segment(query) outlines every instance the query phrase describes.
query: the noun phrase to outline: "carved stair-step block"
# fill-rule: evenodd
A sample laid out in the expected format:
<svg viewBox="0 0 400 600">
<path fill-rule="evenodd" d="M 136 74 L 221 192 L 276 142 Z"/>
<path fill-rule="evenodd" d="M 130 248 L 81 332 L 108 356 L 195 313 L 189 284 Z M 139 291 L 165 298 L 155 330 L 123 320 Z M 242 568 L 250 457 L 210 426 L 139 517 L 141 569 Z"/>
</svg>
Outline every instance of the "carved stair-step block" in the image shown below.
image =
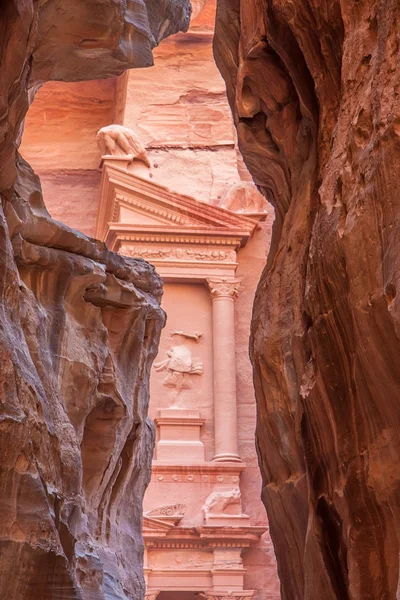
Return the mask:
<svg viewBox="0 0 400 600">
<path fill-rule="evenodd" d="M 214 549 L 214 565 L 212 571 L 213 590 L 218 591 L 222 590 L 222 592 L 228 588 L 231 591 L 243 591 L 245 568 L 244 570 L 241 554 L 243 548 L 233 548 L 235 547 L 227 548 L 222 547 Z"/>
<path fill-rule="evenodd" d="M 158 416 L 155 420 L 159 433 L 159 439 L 156 449 L 156 460 L 175 463 L 188 463 L 205 462 L 205 457 L 204 446 L 200 438 L 200 430 L 205 421 L 200 416 L 200 412 L 194 409 L 161 409 Z"/>
</svg>

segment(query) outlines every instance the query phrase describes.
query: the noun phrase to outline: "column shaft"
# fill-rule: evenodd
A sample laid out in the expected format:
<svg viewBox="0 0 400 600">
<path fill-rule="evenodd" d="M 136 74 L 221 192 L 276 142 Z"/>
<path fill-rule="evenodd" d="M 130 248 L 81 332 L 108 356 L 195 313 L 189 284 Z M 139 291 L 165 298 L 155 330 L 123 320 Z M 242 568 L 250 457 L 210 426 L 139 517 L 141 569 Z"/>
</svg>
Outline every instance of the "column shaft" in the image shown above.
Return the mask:
<svg viewBox="0 0 400 600">
<path fill-rule="evenodd" d="M 237 426 L 236 368 L 235 343 L 235 314 L 234 299 L 238 289 L 238 282 L 217 282 L 208 280 L 212 293 L 213 323 L 213 358 L 214 372 L 213 376 L 214 392 L 214 418 L 215 440 L 215 455 L 213 461 L 239 461 L 238 449 Z"/>
</svg>

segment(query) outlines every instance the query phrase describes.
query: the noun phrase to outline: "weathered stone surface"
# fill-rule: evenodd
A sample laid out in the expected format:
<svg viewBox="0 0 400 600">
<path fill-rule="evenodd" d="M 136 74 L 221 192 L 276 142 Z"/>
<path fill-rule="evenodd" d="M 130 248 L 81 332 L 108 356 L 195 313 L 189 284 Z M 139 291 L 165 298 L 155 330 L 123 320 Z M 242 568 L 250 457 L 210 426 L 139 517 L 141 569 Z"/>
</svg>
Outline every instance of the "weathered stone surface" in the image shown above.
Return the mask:
<svg viewBox="0 0 400 600">
<path fill-rule="evenodd" d="M 2 202 L 0 214 L 0 350 L 1 354 L 0 437 L 0 596 L 11 600 L 114 599 L 141 599 L 144 594 L 141 528 L 142 498 L 149 479 L 154 430 L 147 419 L 149 369 L 156 352 L 164 316 L 159 304 L 163 287 L 153 268 L 142 260 L 125 258 L 111 252 L 101 243 L 51 219 L 44 206 L 39 179 L 17 153 L 24 116 L 37 88 L 46 80 L 78 80 L 115 75 L 130 67 L 151 65 L 153 46 L 163 37 L 188 26 L 190 10 L 188 0 L 134 2 L 89 0 L 35 2 L 18 0 L 4 0 L 0 16 L 0 191 Z"/>
<path fill-rule="evenodd" d="M 251 348 L 258 405 L 257 441 L 264 482 L 263 497 L 269 516 L 285 599 L 394 599 L 398 597 L 400 500 L 399 480 L 400 422 L 399 258 L 400 104 L 399 88 L 400 6 L 398 2 L 294 0 L 219 0 L 215 48 L 216 59 L 225 79 L 239 137 L 240 148 L 256 183 L 277 209 L 271 252 L 260 283 L 254 309 Z"/>
<path fill-rule="evenodd" d="M 267 202 L 256 189 L 235 145 L 236 136 L 222 78 L 215 64 L 212 53 L 216 0 L 200 0 L 194 3 L 190 31 L 168 38 L 154 52 L 155 67 L 148 69 L 135 69 L 113 79 L 75 83 L 49 82 L 41 88 L 29 110 L 25 124 L 21 153 L 39 174 L 47 207 L 53 217 L 89 235 L 105 235 L 106 229 L 95 231 L 97 212 L 106 224 L 112 217 L 103 213 L 99 180 L 100 153 L 96 143 L 96 132 L 111 123 L 119 123 L 134 130 L 145 145 L 153 166 L 151 172 L 143 165 L 131 163 L 128 169 L 156 184 L 167 186 L 175 195 L 187 194 L 205 202 L 244 212 L 264 212 Z M 243 281 L 243 289 L 235 302 L 236 369 L 239 454 L 247 465 L 240 477 L 243 510 L 253 526 L 268 527 L 267 517 L 260 499 L 261 480 L 256 458 L 254 438 L 256 411 L 248 349 L 251 315 L 255 290 L 264 266 L 270 242 L 273 211 L 270 207 L 248 243 L 237 252 L 238 270 Z M 201 429 L 201 444 L 194 450 L 198 458 L 204 452 L 206 460 L 212 460 L 214 453 L 212 331 L 212 308 L 208 290 L 201 285 L 166 282 L 162 303 L 169 319 L 160 341 L 160 362 L 171 348 L 170 330 L 184 328 L 185 321 L 190 331 L 202 331 L 201 343 L 187 342 L 193 347 L 193 357 L 204 363 L 204 375 L 192 374 L 193 389 L 183 389 L 178 398 L 174 398 L 177 390 L 164 384 L 167 372 L 153 370 L 149 415 L 158 420 L 159 410 L 168 408 L 174 400 L 197 408 L 205 422 Z M 203 520 L 201 506 L 210 493 L 209 475 L 203 473 L 205 480 L 194 482 L 173 472 L 160 481 L 156 466 L 152 483 L 146 493 L 145 506 L 155 507 L 173 503 L 176 494 L 178 503 L 185 495 L 188 511 L 180 526 L 200 524 Z M 158 272 L 165 276 L 163 261 L 192 261 L 191 274 L 209 257 L 210 262 L 203 272 L 214 276 L 220 258 L 236 262 L 235 253 L 197 246 L 185 249 L 177 240 L 171 248 L 168 244 L 125 242 L 118 252 L 131 256 L 140 256 L 156 265 Z M 244 590 L 255 590 L 254 600 L 276 600 L 280 597 L 275 558 L 269 531 L 255 545 L 243 550 Z M 150 594 L 158 571 L 153 566 L 153 555 L 170 555 L 169 569 L 163 576 L 164 587 L 171 587 L 182 560 L 192 560 L 195 549 L 154 549 L 156 532 L 147 533 L 144 522 L 145 542 L 148 546 L 146 575 Z M 150 201 L 144 214 L 133 206 L 115 210 L 115 218 L 134 227 L 155 217 L 150 208 L 156 206 Z M 182 452 L 183 432 L 192 431 L 184 420 L 173 432 L 178 451 L 177 460 L 188 460 L 188 451 Z M 155 455 L 171 456 L 171 448 L 161 440 L 171 426 L 166 418 L 159 426 L 159 444 Z M 194 587 L 199 588 L 199 577 L 207 577 L 197 559 L 190 571 Z M 168 598 L 194 599 L 195 592 L 178 592 L 174 590 Z M 176 582 L 188 590 L 193 589 L 187 579 L 183 582 L 178 572 Z M 222 548 L 225 544 L 222 529 L 216 541 Z M 162 600 L 168 600 L 166 592 L 159 579 L 155 589 L 163 587 Z M 102 168 L 107 171 L 110 160 L 106 159 Z M 200 346 L 203 356 L 196 354 Z M 217 477 L 225 477 L 220 469 Z"/>
</svg>

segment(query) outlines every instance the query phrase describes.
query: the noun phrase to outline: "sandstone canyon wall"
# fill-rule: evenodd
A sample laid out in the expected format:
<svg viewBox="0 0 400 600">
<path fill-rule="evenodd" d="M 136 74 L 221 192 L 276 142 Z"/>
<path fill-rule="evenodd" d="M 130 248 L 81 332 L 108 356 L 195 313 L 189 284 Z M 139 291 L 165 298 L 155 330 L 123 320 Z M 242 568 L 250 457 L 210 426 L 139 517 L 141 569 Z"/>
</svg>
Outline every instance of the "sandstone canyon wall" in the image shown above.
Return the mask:
<svg viewBox="0 0 400 600">
<path fill-rule="evenodd" d="M 264 507 L 260 500 L 261 482 L 254 442 L 256 411 L 248 346 L 251 314 L 255 290 L 264 266 L 270 242 L 274 211 L 255 190 L 236 145 L 236 134 L 226 96 L 225 86 L 212 55 L 216 0 L 196 0 L 189 31 L 169 37 L 154 52 L 154 68 L 135 69 L 109 80 L 72 83 L 50 82 L 42 87 L 31 106 L 26 120 L 21 152 L 40 176 L 48 209 L 53 217 L 94 236 L 97 213 L 103 223 L 97 235 L 104 239 L 109 215 L 103 211 L 105 189 L 100 188 L 101 158 L 95 135 L 100 128 L 115 123 L 131 128 L 145 145 L 153 167 L 149 170 L 143 165 L 141 175 L 149 174 L 153 193 L 160 193 L 159 185 L 169 188 L 170 209 L 179 205 L 180 194 L 187 194 L 207 205 L 222 206 L 238 213 L 258 213 L 259 223 L 251 238 L 237 252 L 237 276 L 242 279 L 242 289 L 235 303 L 237 414 L 238 452 L 244 463 L 239 482 L 243 513 L 249 516 L 251 526 L 266 529 L 268 524 Z M 169 317 L 160 342 L 160 360 L 170 350 L 172 330 L 181 329 L 204 332 L 200 344 L 191 343 L 205 365 L 203 376 L 195 375 L 195 395 L 184 389 L 182 403 L 198 411 L 205 420 L 200 437 L 205 449 L 206 465 L 191 466 L 159 466 L 156 451 L 151 484 L 146 493 L 144 505 L 145 514 L 177 499 L 186 505 L 185 517 L 169 533 L 169 545 L 144 521 L 144 539 L 148 548 L 145 569 L 148 585 L 147 593 L 151 598 L 155 589 L 162 589 L 158 599 L 194 598 L 206 576 L 206 545 L 199 554 L 194 532 L 186 547 L 173 546 L 174 537 L 201 525 L 204 518 L 201 508 L 210 494 L 208 479 L 214 477 L 212 461 L 214 453 L 212 333 L 201 326 L 201 320 L 212 315 L 210 291 L 206 281 L 193 286 L 199 262 L 192 264 L 190 280 L 171 281 L 171 266 L 176 267 L 175 280 L 183 277 L 184 261 L 179 264 L 160 259 L 160 251 L 183 257 L 190 246 L 176 240 L 171 246 L 156 242 L 170 229 L 168 221 L 152 232 L 152 243 L 109 240 L 121 254 L 144 256 L 155 264 L 165 283 L 162 305 Z M 244 590 L 254 590 L 254 600 L 276 600 L 280 597 L 275 558 L 269 530 L 242 551 Z M 160 409 L 170 408 L 169 387 L 164 387 L 165 371 L 157 372 L 153 367 L 149 413 L 158 423 L 156 428 L 161 438 Z M 128 223 L 137 234 L 143 223 L 143 214 L 132 209 L 111 218 Z M 208 549 L 213 543 L 215 555 L 224 551 L 227 532 L 232 537 L 232 530 L 221 528 L 216 537 L 208 539 Z M 148 224 L 154 217 L 154 198 L 142 195 L 147 187 L 138 189 L 136 199 L 145 200 L 144 213 Z M 220 465 L 215 485 L 229 489 L 230 478 Z M 203 280 L 220 268 L 215 260 L 204 266 Z M 195 255 L 206 257 L 213 245 L 203 249 L 200 244 Z M 176 445 L 182 444 L 182 430 L 174 430 Z M 239 589 L 228 569 L 229 589 Z M 184 463 L 189 454 L 183 451 L 176 460 Z M 160 564 L 166 570 L 156 583 Z M 239 549 L 244 540 L 236 539 Z M 180 576 L 189 565 L 185 578 Z M 188 219 L 184 210 L 180 217 Z"/>
<path fill-rule="evenodd" d="M 17 152 L 28 103 L 45 80 L 80 80 L 118 75 L 127 68 L 152 65 L 152 49 L 163 37 L 188 26 L 190 9 L 187 0 L 134 2 L 96 1 L 43 2 L 4 0 L 0 16 L 0 186 L 1 202 L 0 318 L 1 380 L 0 425 L 0 596 L 8 600 L 108 599 L 143 598 L 141 519 L 143 494 L 149 479 L 154 433 L 147 419 L 149 369 L 156 352 L 164 316 L 159 304 L 163 287 L 153 268 L 143 260 L 127 259 L 108 251 L 104 245 L 53 220 L 45 209 L 39 179 Z"/>
<path fill-rule="evenodd" d="M 398 595 L 399 559 L 400 343 L 399 266 L 400 106 L 399 92 L 400 4 L 394 0 L 356 2 L 351 0 L 219 0 L 214 53 L 226 83 L 243 155 L 257 185 L 276 208 L 276 217 L 271 252 L 260 283 L 254 307 L 251 346 L 258 410 L 257 442 L 263 479 L 263 498 L 268 512 L 285 600 L 362 600 L 395 599 Z"/>
</svg>

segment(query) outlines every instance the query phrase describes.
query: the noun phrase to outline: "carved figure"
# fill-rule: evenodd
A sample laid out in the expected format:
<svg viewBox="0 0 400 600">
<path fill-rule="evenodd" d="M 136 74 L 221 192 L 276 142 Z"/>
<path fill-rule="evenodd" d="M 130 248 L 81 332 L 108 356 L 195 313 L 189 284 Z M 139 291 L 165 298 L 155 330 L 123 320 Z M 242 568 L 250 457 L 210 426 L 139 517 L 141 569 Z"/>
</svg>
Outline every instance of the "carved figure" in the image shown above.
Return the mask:
<svg viewBox="0 0 400 600">
<path fill-rule="evenodd" d="M 198 341 L 202 334 L 196 332 L 195 334 L 189 334 L 182 332 L 174 332 L 170 335 L 177 338 L 175 343 L 167 353 L 168 358 L 154 365 L 156 372 L 167 370 L 167 374 L 163 383 L 166 387 L 176 388 L 178 393 L 183 389 L 190 389 L 192 386 L 188 375 L 201 375 L 203 372 L 203 362 L 193 359 L 191 350 L 184 343 L 185 338 L 193 339 Z"/>
<path fill-rule="evenodd" d="M 196 332 L 192 333 L 188 333 L 183 331 L 174 331 L 171 333 L 171 337 L 176 336 L 182 336 L 188 339 L 191 339 L 197 342 L 198 342 L 201 337 L 202 337 L 202 333 Z"/>
<path fill-rule="evenodd" d="M 234 212 L 253 214 L 267 213 L 267 203 L 265 198 L 257 189 L 253 182 L 241 182 L 234 185 L 228 189 L 222 200 L 221 206 Z"/>
<path fill-rule="evenodd" d="M 185 514 L 187 509 L 187 505 L 183 504 L 177 504 L 173 505 L 163 506 L 152 510 L 145 513 L 145 516 L 149 518 L 168 522 L 172 522 L 175 526 L 182 520 Z"/>
<path fill-rule="evenodd" d="M 208 497 L 203 507 L 203 511 L 205 515 L 213 514 L 216 515 L 226 514 L 228 509 L 230 514 L 241 514 L 241 494 L 239 489 L 236 488 L 232 490 L 224 492 L 214 492 Z"/>
<path fill-rule="evenodd" d="M 135 159 L 140 160 L 146 164 L 150 169 L 151 164 L 144 146 L 136 133 L 132 130 L 121 125 L 114 124 L 101 128 L 97 134 L 97 142 L 103 157 L 107 156 L 114 157 L 120 157 L 129 158 L 131 161 Z"/>
<path fill-rule="evenodd" d="M 183 504 L 177 504 L 173 505 L 169 505 L 160 507 L 147 512 L 145 516 L 152 517 L 183 517 L 187 509 L 187 505 Z"/>
</svg>

